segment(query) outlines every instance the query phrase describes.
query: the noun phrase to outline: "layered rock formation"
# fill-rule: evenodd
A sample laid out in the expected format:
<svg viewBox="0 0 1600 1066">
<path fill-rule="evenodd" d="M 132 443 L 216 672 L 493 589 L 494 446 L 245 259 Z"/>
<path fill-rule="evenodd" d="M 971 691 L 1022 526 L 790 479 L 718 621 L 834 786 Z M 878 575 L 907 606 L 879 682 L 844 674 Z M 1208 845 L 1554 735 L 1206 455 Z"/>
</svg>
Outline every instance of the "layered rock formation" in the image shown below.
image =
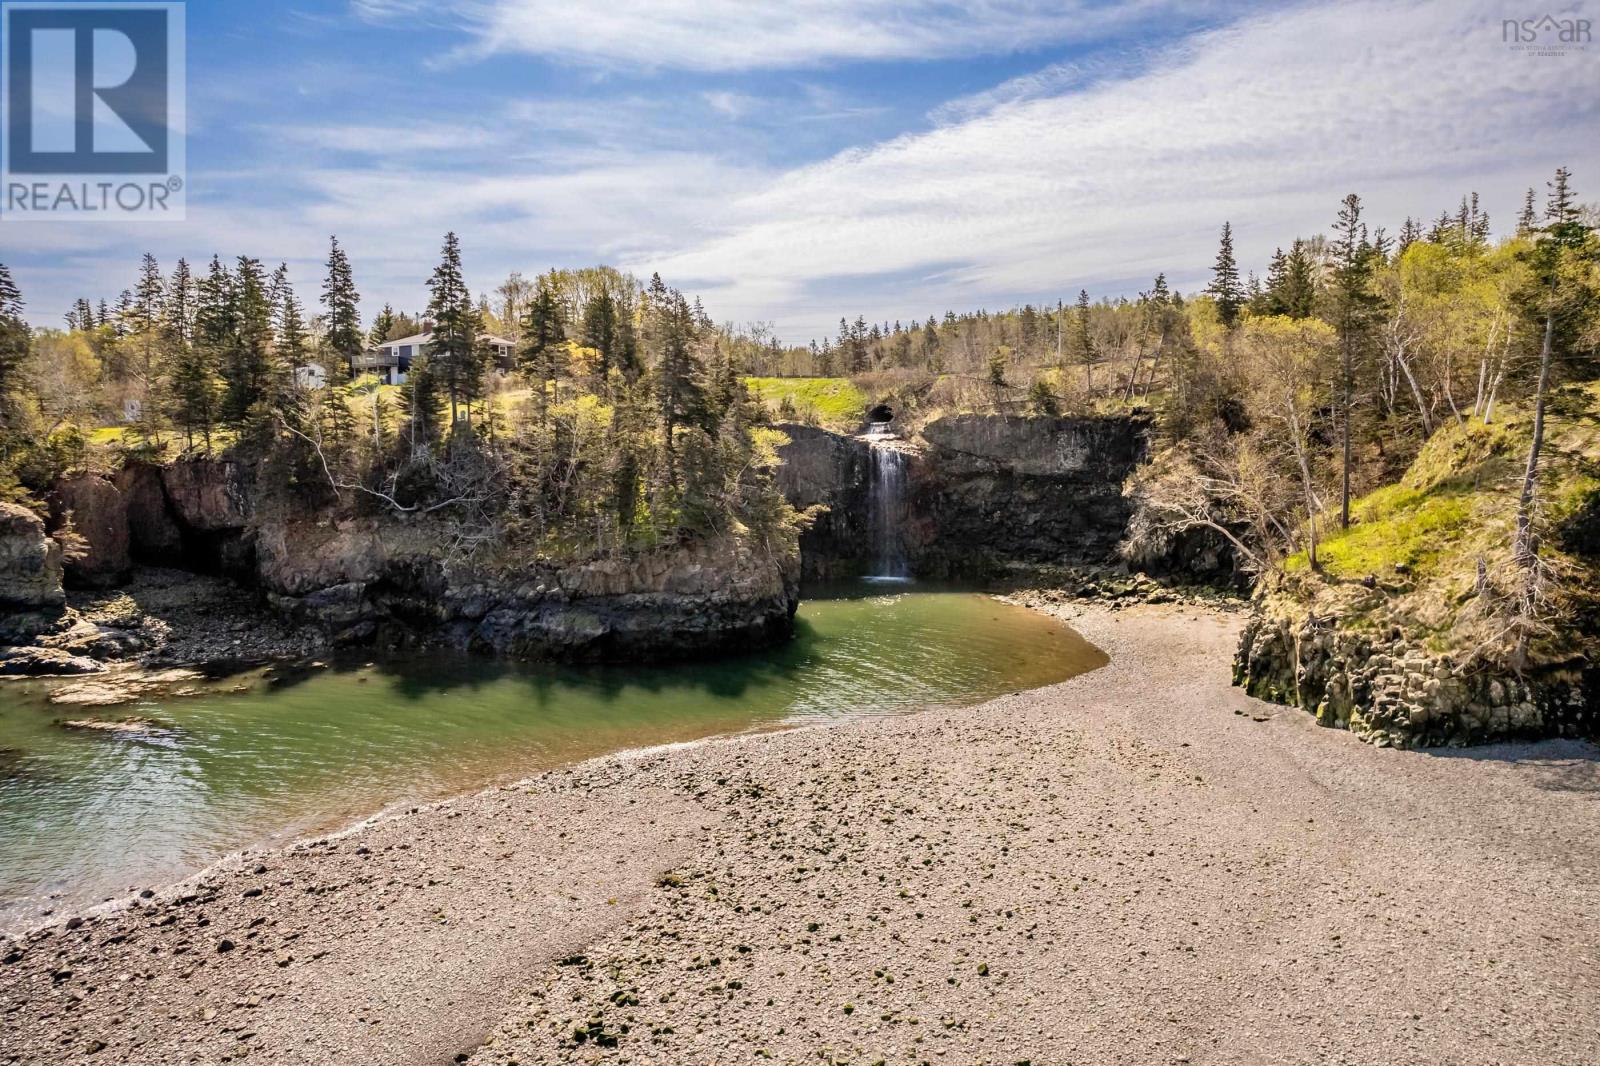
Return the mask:
<svg viewBox="0 0 1600 1066">
<path fill-rule="evenodd" d="M 1347 728 L 1365 740 L 1383 746 L 1461 745 L 1514 737 L 1593 736 L 1600 725 L 1592 709 L 1595 673 L 1581 662 L 1543 666 L 1523 674 L 1460 662 L 1449 654 L 1433 654 L 1404 640 L 1398 632 L 1372 634 L 1339 627 L 1336 619 L 1290 619 L 1257 610 L 1242 632 L 1234 668 L 1234 682 L 1256 697 L 1305 709 L 1326 726 Z"/>
<path fill-rule="evenodd" d="M 800 545 L 804 580 L 823 581 L 852 577 L 863 572 L 871 557 L 871 536 L 868 528 L 869 446 L 860 439 L 805 425 L 787 424 L 777 426 L 791 441 L 778 450 L 784 464 L 776 471 L 776 483 L 792 506 L 802 510 L 819 506 L 826 508 L 801 536 Z"/>
<path fill-rule="evenodd" d="M 1036 418 L 958 414 L 925 425 L 918 440 L 906 442 L 910 455 L 907 512 L 903 541 L 915 574 L 930 577 L 985 577 L 1013 563 L 1052 564 L 1111 560 L 1125 532 L 1129 510 L 1122 491 L 1124 480 L 1145 457 L 1148 425 L 1138 418 Z M 792 442 L 780 451 L 786 465 L 778 471 L 778 483 L 794 506 L 826 505 L 829 510 L 800 541 L 806 578 L 830 578 L 860 573 L 871 560 L 873 534 L 868 528 L 870 443 L 805 426 L 782 426 Z"/>
<path fill-rule="evenodd" d="M 444 531 L 425 521 L 353 519 L 335 524 L 295 523 L 263 525 L 257 541 L 260 579 L 272 605 L 292 616 L 325 627 L 338 642 L 395 645 L 432 642 L 463 650 L 564 660 L 658 659 L 760 647 L 789 636 L 798 599 L 798 559 L 763 554 L 733 540 L 677 545 L 637 556 L 509 567 L 486 563 L 459 563 L 440 557 Z"/>
<path fill-rule="evenodd" d="M 0 501 L 0 606 L 11 611 L 58 607 L 64 604 L 62 552 L 57 542 L 47 536 L 44 522 L 33 512 L 17 504 Z"/>
</svg>

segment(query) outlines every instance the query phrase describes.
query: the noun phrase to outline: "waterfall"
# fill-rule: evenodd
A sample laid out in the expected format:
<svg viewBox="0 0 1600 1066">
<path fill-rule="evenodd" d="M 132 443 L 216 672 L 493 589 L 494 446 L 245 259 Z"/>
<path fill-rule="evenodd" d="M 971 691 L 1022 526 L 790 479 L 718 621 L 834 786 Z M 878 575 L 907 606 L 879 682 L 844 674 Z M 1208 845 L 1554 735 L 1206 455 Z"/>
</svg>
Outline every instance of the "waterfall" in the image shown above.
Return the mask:
<svg viewBox="0 0 1600 1066">
<path fill-rule="evenodd" d="M 905 549 L 904 526 L 907 510 L 906 502 L 907 458 L 905 453 L 894 445 L 892 437 L 884 426 L 874 425 L 868 432 L 871 457 L 869 493 L 869 517 L 872 531 L 876 571 L 869 579 L 904 581 L 910 578 Z"/>
</svg>

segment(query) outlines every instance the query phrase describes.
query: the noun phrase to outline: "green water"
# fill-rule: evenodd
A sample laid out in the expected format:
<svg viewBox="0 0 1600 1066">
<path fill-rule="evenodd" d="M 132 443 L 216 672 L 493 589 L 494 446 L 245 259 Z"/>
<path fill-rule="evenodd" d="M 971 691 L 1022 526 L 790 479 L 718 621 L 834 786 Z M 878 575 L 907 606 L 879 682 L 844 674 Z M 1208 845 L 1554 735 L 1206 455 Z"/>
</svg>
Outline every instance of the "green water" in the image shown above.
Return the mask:
<svg viewBox="0 0 1600 1066">
<path fill-rule="evenodd" d="M 43 682 L 0 684 L 0 926 L 32 923 L 46 907 L 62 908 L 176 880 L 242 847 L 338 827 L 393 805 L 431 800 L 609 752 L 747 730 L 905 712 L 926 706 L 972 703 L 1010 691 L 1050 684 L 1103 664 L 1105 657 L 1068 628 L 1044 616 L 973 594 L 887 586 L 848 590 L 802 604 L 796 640 L 776 649 L 713 662 L 653 667 L 510 666 L 476 659 L 338 666 L 284 677 L 267 671 L 202 686 L 205 693 L 93 710 L 49 704 Z M 133 716 L 151 720 L 140 732 L 118 733 L 65 728 L 63 721 L 121 720 Z"/>
</svg>

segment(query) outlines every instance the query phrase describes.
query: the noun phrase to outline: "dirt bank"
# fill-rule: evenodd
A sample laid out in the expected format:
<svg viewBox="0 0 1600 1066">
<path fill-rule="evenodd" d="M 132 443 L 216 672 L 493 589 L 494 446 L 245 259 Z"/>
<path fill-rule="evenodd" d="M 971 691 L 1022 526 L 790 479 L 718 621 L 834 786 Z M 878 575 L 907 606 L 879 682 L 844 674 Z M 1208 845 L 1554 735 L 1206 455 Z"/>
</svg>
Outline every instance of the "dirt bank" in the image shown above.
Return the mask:
<svg viewBox="0 0 1600 1066">
<path fill-rule="evenodd" d="M 1089 612 L 1057 605 L 1112 663 L 1064 684 L 967 709 L 614 758 L 389 820 L 338 839 L 234 864 L 191 886 L 29 942 L 6 946 L 0 973 L 0 1061 L 394 1063 L 615 1061 L 685 1063 L 750 1061 L 1072 1063 L 1592 1063 L 1600 1059 L 1600 752 L 1572 741 L 1440 753 L 1379 751 L 1228 686 L 1238 619 L 1175 606 Z"/>
</svg>

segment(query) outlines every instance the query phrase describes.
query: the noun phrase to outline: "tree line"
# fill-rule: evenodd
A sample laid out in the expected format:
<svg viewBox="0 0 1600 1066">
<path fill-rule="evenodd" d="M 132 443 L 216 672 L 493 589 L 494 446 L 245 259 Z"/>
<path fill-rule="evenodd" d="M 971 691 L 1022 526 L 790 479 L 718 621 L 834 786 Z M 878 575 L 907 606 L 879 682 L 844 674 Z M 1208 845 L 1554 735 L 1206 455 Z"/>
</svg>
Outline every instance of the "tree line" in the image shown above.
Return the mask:
<svg viewBox="0 0 1600 1066">
<path fill-rule="evenodd" d="M 335 238 L 330 244 L 319 314 L 308 318 L 282 266 L 268 273 L 257 258 L 214 259 L 198 278 L 183 260 L 168 274 L 147 254 L 136 283 L 112 310 L 78 301 L 64 331 L 27 329 L 17 288 L 2 266 L 0 387 L 6 399 L 0 486 L 15 497 L 44 491 L 55 476 L 85 462 L 84 428 L 108 419 L 103 396 L 135 400 L 123 435 L 126 449 L 165 455 L 229 448 L 262 464 L 268 506 L 452 518 L 449 549 L 460 554 L 524 549 L 570 555 L 635 550 L 693 535 L 757 539 L 770 547 L 795 535 L 799 520 L 772 484 L 779 436 L 746 390 L 735 355 L 700 304 L 655 276 L 645 285 L 615 270 L 553 271 L 530 284 L 501 286 L 498 303 L 467 289 L 460 241 L 449 233 L 427 284 L 428 304 L 415 318 L 386 307 L 363 329 L 352 265 Z M 431 335 L 398 388 L 348 370 L 372 345 L 425 328 Z M 516 352 L 508 373 L 488 341 L 492 333 L 510 332 Z"/>
</svg>

